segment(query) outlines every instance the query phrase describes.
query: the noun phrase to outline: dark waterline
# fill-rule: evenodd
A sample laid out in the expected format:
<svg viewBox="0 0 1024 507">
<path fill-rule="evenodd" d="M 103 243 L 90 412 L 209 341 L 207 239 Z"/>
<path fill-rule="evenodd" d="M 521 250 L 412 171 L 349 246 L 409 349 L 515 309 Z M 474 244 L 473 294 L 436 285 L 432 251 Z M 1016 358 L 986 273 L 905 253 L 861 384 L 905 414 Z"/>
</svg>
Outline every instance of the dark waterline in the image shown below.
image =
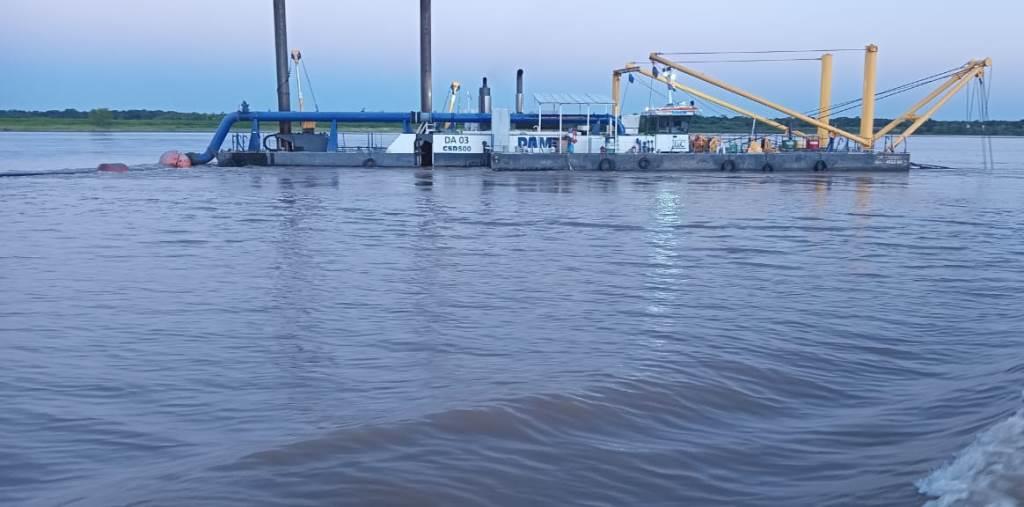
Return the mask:
<svg viewBox="0 0 1024 507">
<path fill-rule="evenodd" d="M 1010 505 L 1024 501 L 1024 417 L 1017 416 L 1024 376 L 1024 234 L 1024 139 L 995 139 L 996 166 L 982 169 L 978 139 L 914 139 L 915 160 L 957 168 L 895 175 L 801 176 L 510 174 L 471 170 L 198 169 L 0 179 L 0 401 L 0 504 L 29 505 L 379 505 L 920 505 L 938 496 L 937 505 Z M 20 153 L 24 142 L 58 146 L 36 164 L 54 169 L 92 166 L 101 161 L 144 162 L 167 148 L 190 148 L 191 137 L 105 138 L 100 148 L 82 138 L 0 134 L 0 154 Z M 24 159 L 0 170 L 40 169 Z"/>
</svg>

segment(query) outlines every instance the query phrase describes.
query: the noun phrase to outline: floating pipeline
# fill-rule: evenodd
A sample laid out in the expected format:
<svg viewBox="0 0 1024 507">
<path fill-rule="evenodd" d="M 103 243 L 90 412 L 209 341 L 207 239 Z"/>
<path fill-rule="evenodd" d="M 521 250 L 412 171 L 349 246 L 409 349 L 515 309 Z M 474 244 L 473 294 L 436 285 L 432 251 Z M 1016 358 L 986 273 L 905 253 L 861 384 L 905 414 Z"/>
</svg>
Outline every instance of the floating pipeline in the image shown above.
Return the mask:
<svg viewBox="0 0 1024 507">
<path fill-rule="evenodd" d="M 158 169 L 158 167 L 151 165 L 137 166 L 133 167 L 122 163 L 101 163 L 95 168 L 64 169 L 54 170 L 24 171 L 18 171 L 0 172 L 0 178 L 7 177 L 53 176 L 58 175 L 73 175 L 84 174 L 107 173 L 120 173 L 133 172 Z"/>
<path fill-rule="evenodd" d="M 103 163 L 98 166 L 97 169 L 98 172 L 114 172 L 121 173 L 129 171 L 129 167 L 122 163 Z"/>
<path fill-rule="evenodd" d="M 61 170 L 39 171 L 24 171 L 4 172 L 0 172 L 0 178 L 7 177 L 18 177 L 39 176 L 62 175 L 88 174 L 97 172 L 97 169 L 63 169 Z"/>
</svg>

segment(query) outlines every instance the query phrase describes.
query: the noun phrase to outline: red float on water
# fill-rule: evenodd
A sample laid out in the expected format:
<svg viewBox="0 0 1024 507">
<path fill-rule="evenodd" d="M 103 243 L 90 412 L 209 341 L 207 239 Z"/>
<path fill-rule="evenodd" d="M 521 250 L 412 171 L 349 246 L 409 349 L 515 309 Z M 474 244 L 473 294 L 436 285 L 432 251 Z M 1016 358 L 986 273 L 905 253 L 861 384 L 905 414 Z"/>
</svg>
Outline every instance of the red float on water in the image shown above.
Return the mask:
<svg viewBox="0 0 1024 507">
<path fill-rule="evenodd" d="M 159 162 L 161 165 L 169 167 L 188 168 L 192 166 L 191 161 L 187 155 L 177 151 L 172 150 L 166 152 L 161 155 Z"/>
<path fill-rule="evenodd" d="M 129 170 L 128 166 L 122 163 L 101 163 L 97 168 L 98 171 L 105 172 L 128 172 Z"/>
</svg>

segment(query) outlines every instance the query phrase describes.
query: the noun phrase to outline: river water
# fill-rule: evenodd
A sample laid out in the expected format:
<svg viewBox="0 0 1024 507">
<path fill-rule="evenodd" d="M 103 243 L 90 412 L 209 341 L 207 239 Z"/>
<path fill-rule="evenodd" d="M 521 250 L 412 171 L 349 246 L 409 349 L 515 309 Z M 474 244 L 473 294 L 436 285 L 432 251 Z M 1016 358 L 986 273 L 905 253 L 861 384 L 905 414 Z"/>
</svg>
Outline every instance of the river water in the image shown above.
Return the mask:
<svg viewBox="0 0 1024 507">
<path fill-rule="evenodd" d="M 914 160 L 954 167 L 890 175 L 719 175 L 552 173 L 493 173 L 481 170 L 241 169 L 205 168 L 0 178 L 0 505 L 533 505 L 798 506 L 857 505 L 1009 506 L 1024 503 L 1024 226 L 1024 139 L 994 139 L 994 166 L 984 165 L 979 139 L 914 139 Z M 202 135 L 0 134 L 0 172 L 92 167 L 101 162 L 149 163 L 167 148 L 199 150 L 208 139 Z"/>
</svg>

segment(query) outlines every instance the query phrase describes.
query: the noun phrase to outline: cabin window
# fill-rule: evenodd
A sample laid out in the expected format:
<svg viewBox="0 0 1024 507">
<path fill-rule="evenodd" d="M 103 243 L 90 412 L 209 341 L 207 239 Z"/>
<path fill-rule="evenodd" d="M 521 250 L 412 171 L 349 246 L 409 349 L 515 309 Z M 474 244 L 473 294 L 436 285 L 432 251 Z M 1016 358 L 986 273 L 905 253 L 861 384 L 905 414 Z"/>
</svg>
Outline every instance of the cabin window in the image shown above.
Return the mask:
<svg viewBox="0 0 1024 507">
<path fill-rule="evenodd" d="M 689 123 L 687 119 L 683 117 L 663 116 L 641 116 L 639 126 L 639 133 L 644 135 L 665 134 L 687 134 L 689 129 Z"/>
</svg>

